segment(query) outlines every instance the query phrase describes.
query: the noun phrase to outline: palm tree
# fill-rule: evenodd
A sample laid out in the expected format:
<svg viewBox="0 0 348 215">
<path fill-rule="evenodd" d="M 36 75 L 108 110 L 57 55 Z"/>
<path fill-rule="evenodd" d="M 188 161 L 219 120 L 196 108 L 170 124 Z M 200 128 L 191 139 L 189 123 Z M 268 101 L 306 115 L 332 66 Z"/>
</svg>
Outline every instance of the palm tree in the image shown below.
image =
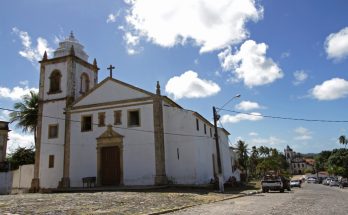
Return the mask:
<svg viewBox="0 0 348 215">
<path fill-rule="evenodd" d="M 339 143 L 345 145 L 345 149 L 347 144 L 348 144 L 348 140 L 345 135 L 341 135 L 338 139 L 339 139 Z"/>
<path fill-rule="evenodd" d="M 253 177 L 255 177 L 256 171 L 256 167 L 258 163 L 259 156 L 259 152 L 256 147 L 257 146 L 252 146 L 251 153 L 249 159 L 250 172 Z"/>
<path fill-rule="evenodd" d="M 30 91 L 30 94 L 23 96 L 22 101 L 14 104 L 14 109 L 17 110 L 11 113 L 10 114 L 10 119 L 11 123 L 13 122 L 17 122 L 17 123 L 16 127 L 21 128 L 23 132 L 29 132 L 34 134 L 34 141 L 36 146 L 37 134 L 37 127 L 38 119 L 39 99 L 38 93 L 34 92 L 35 91 Z"/>
<path fill-rule="evenodd" d="M 246 171 L 247 170 L 248 154 L 248 146 L 244 141 L 240 140 L 239 140 L 237 142 L 237 147 L 238 162 L 243 169 L 244 170 Z"/>
</svg>

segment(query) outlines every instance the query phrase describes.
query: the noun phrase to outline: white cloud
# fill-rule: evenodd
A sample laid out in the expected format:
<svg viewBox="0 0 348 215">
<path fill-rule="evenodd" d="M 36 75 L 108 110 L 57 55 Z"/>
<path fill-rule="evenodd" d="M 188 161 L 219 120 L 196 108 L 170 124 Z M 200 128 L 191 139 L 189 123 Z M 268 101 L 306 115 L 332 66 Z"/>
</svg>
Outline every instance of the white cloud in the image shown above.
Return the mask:
<svg viewBox="0 0 348 215">
<path fill-rule="evenodd" d="M 308 78 L 308 74 L 303 70 L 297 70 L 299 71 L 295 71 L 293 74 L 295 79 L 293 82 L 294 85 L 298 85 L 304 82 L 306 82 L 304 81 Z"/>
<path fill-rule="evenodd" d="M 244 114 L 242 113 L 234 115 L 223 115 L 221 118 L 221 122 L 224 123 L 237 123 L 241 121 L 258 121 L 263 119 L 262 115 L 261 114 L 256 112 L 253 112 L 249 114 Z"/>
<path fill-rule="evenodd" d="M 263 108 L 256 102 L 247 101 L 243 101 L 239 103 L 240 104 L 235 105 L 235 108 L 238 110 L 248 111 L 250 110 Z"/>
<path fill-rule="evenodd" d="M 106 23 L 112 23 L 116 22 L 116 17 L 117 19 L 118 14 L 109 14 L 107 18 Z"/>
<path fill-rule="evenodd" d="M 255 0 L 221 0 L 217 1 L 203 0 L 193 0 L 189 1 L 185 0 L 140 0 L 136 1 L 126 1 L 130 7 L 126 16 L 126 20 L 131 31 L 137 35 L 145 38 L 155 44 L 165 47 L 171 47 L 178 44 L 184 44 L 191 42 L 200 47 L 200 53 L 221 49 L 241 42 L 249 37 L 249 31 L 245 28 L 245 24 L 250 20 L 256 22 L 263 18 L 263 8 L 257 4 Z"/>
<path fill-rule="evenodd" d="M 328 59 L 340 60 L 343 59 L 348 56 L 348 27 L 346 27 L 342 29 L 339 32 L 330 34 L 326 39 L 325 44 L 324 44 Z"/>
<path fill-rule="evenodd" d="M 236 50 L 233 54 L 230 47 L 219 53 L 218 56 L 220 60 L 221 66 L 225 71 L 232 71 L 234 74 L 236 79 L 243 80 L 245 85 L 251 88 L 257 86 L 268 84 L 274 82 L 274 81 L 283 77 L 283 73 L 277 64 L 270 58 L 266 58 L 266 51 L 268 47 L 265 43 L 261 43 L 257 44 L 254 40 L 247 40 L 241 45 L 240 50 Z"/>
<path fill-rule="evenodd" d="M 343 98 L 347 96 L 348 96 L 348 81 L 345 80 L 340 78 L 333 78 L 333 79 L 325 81 L 320 85 L 316 85 L 314 88 L 310 90 L 310 94 L 315 98 L 319 100 L 333 100 Z"/>
<path fill-rule="evenodd" d="M 202 79 L 198 78 L 198 74 L 196 72 L 189 70 L 179 76 L 175 76 L 170 79 L 169 80 L 166 85 L 165 90 L 169 95 L 174 96 L 174 99 L 189 98 L 201 98 L 211 96 L 217 94 L 220 90 L 220 89 L 219 85 L 209 80 Z"/>
<path fill-rule="evenodd" d="M 265 146 L 269 145 L 275 147 L 273 146 L 278 146 L 286 142 L 287 141 L 278 138 L 274 136 L 270 136 L 269 138 L 256 138 L 252 139 L 250 145 L 254 145 L 261 146 L 261 145 Z"/>
<path fill-rule="evenodd" d="M 132 34 L 133 33 L 127 32 L 126 32 L 123 37 L 124 41 L 126 42 L 126 46 L 127 52 L 129 55 L 134 55 L 140 53 L 143 49 L 143 47 L 139 47 L 139 45 L 140 37 Z"/>
<path fill-rule="evenodd" d="M 23 50 L 19 51 L 19 54 L 23 57 L 30 61 L 30 62 L 35 63 L 40 60 L 41 60 L 44 53 L 46 51 L 49 57 L 53 53 L 53 49 L 49 47 L 47 40 L 41 37 L 37 37 L 37 43 L 36 48 L 32 46 L 31 38 L 27 32 L 19 30 L 17 27 L 13 27 L 15 28 L 12 28 L 12 32 L 16 34 L 20 38 L 22 45 Z"/>
<path fill-rule="evenodd" d="M 6 87 L 1 87 L 0 85 L 0 98 L 8 98 L 14 101 L 22 100 L 21 99 L 22 97 L 30 93 L 30 91 L 38 92 L 38 89 L 36 88 L 29 88 L 28 85 L 28 81 L 21 81 L 20 84 L 25 86 L 17 86 L 11 89 Z"/>
<path fill-rule="evenodd" d="M 35 145 L 34 142 L 34 136 L 31 134 L 18 133 L 14 130 L 13 130 L 9 132 L 9 140 L 7 144 L 7 153 L 13 152 L 16 148 L 21 147 L 29 148 Z"/>
<path fill-rule="evenodd" d="M 296 137 L 293 138 L 296 140 L 308 140 L 312 139 L 312 132 L 310 131 L 306 128 L 302 127 L 299 127 L 294 130 L 295 134 L 296 132 Z"/>
<path fill-rule="evenodd" d="M 256 132 L 251 132 L 250 131 L 249 136 L 257 136 L 260 135 Z"/>
</svg>

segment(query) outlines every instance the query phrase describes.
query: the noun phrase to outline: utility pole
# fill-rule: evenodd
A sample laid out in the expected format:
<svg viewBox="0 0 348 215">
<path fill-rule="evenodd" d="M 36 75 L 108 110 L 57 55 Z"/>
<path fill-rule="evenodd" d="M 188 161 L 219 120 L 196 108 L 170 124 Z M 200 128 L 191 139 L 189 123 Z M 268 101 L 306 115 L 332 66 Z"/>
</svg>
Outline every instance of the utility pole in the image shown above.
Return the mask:
<svg viewBox="0 0 348 215">
<path fill-rule="evenodd" d="M 218 176 L 219 190 L 222 194 L 224 191 L 224 181 L 222 168 L 220 151 L 219 138 L 218 134 L 217 121 L 220 117 L 217 112 L 215 106 L 213 106 L 213 112 L 214 126 L 215 134 L 214 134 L 216 146 L 217 155 L 218 171 Z M 239 94 L 237 94 L 228 101 L 220 108 L 217 109 L 221 110 L 230 102 L 234 99 L 236 98 L 240 98 L 242 96 Z"/>
<path fill-rule="evenodd" d="M 213 106 L 214 125 L 215 134 L 214 134 L 216 146 L 217 156 L 218 171 L 218 175 L 219 191 L 223 193 L 224 191 L 224 181 L 222 171 L 221 158 L 220 154 L 219 137 L 218 135 L 217 120 L 221 117 L 217 114 L 215 106 Z"/>
</svg>

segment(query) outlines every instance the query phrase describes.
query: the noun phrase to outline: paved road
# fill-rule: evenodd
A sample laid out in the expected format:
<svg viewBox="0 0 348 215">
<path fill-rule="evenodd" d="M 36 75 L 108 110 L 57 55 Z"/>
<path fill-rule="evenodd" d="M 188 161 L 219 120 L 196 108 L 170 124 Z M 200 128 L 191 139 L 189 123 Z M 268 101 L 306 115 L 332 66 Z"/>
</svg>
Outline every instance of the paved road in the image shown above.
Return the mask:
<svg viewBox="0 0 348 215">
<path fill-rule="evenodd" d="M 203 205 L 171 213 L 174 215 L 185 214 L 234 214 L 238 215 L 253 214 L 263 214 L 286 215 L 290 214 L 303 215 L 328 215 L 326 214 L 335 215 L 348 215 L 348 187 L 343 190 L 336 187 L 330 187 L 319 184 L 305 184 L 302 189 L 295 188 L 290 192 L 281 193 L 275 192 L 254 195 L 220 202 Z"/>
</svg>

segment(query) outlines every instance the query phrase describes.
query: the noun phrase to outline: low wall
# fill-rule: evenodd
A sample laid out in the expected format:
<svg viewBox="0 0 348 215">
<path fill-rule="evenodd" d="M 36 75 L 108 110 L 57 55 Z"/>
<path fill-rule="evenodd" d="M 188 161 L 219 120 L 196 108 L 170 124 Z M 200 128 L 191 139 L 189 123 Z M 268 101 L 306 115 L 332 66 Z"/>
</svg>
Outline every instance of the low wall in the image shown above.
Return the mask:
<svg viewBox="0 0 348 215">
<path fill-rule="evenodd" d="M 12 189 L 29 189 L 31 185 L 31 182 L 33 178 L 34 174 L 34 164 L 29 164 L 31 165 L 25 165 L 18 167 L 20 168 L 11 172 L 13 172 Z"/>
<path fill-rule="evenodd" d="M 0 172 L 0 195 L 4 195 L 12 193 L 11 192 L 12 180 L 13 176 L 12 178 L 13 173 L 11 172 Z"/>
</svg>

